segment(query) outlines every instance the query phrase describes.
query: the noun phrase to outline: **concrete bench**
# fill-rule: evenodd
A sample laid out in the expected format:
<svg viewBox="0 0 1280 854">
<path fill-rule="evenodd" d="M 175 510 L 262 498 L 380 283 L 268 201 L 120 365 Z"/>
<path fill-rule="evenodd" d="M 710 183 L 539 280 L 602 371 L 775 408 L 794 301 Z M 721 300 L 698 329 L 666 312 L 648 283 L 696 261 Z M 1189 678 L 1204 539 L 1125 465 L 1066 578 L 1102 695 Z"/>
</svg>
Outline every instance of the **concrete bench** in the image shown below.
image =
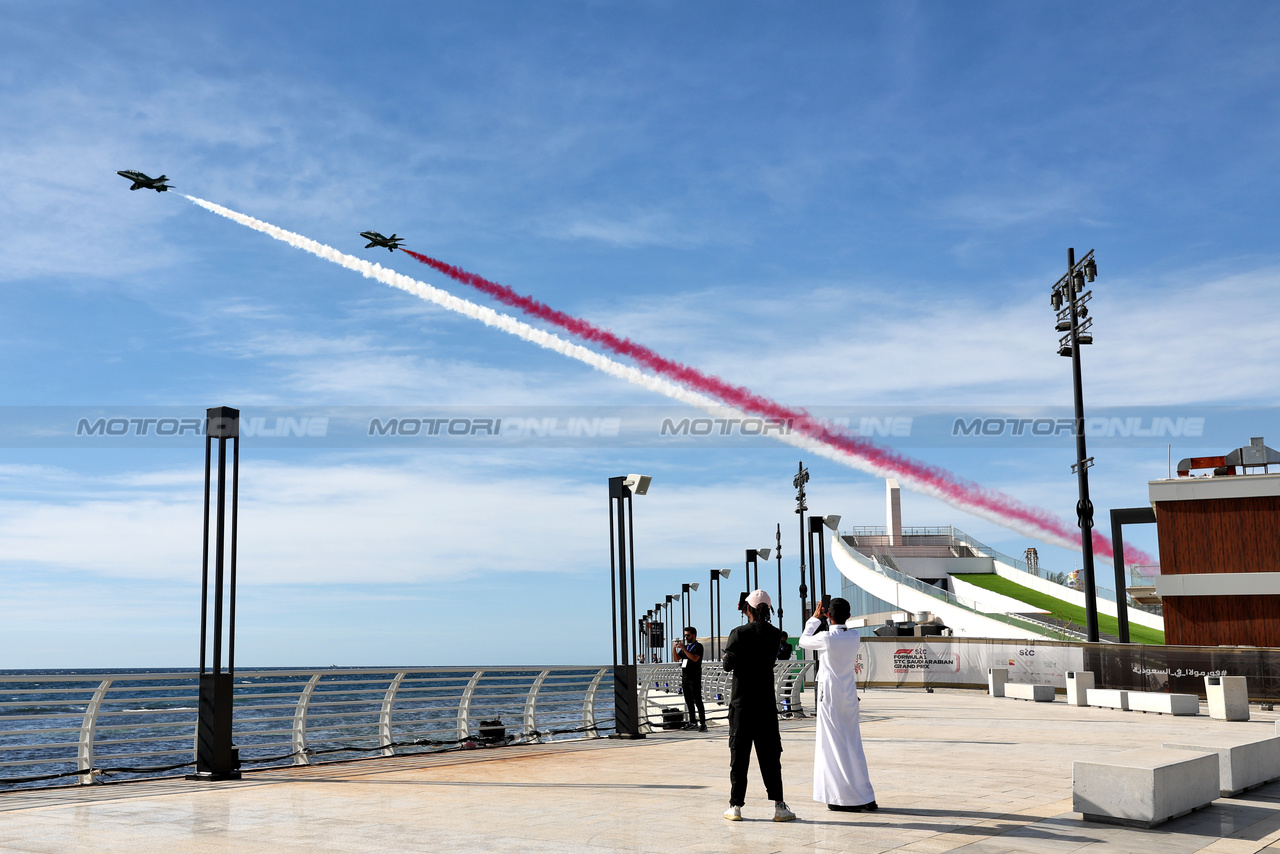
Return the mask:
<svg viewBox="0 0 1280 854">
<path fill-rule="evenodd" d="M 1073 810 L 1083 814 L 1084 820 L 1148 828 L 1209 805 L 1219 794 L 1218 757 L 1216 753 L 1166 748 L 1139 748 L 1118 753 L 1108 758 L 1092 761 L 1074 761 L 1073 766 Z"/>
<path fill-rule="evenodd" d="M 1162 745 L 1167 748 L 1217 753 L 1219 760 L 1219 784 L 1220 794 L 1225 797 L 1232 796 L 1276 779 L 1280 779 L 1280 736 L 1237 735 L 1216 733 L 1189 734 Z"/>
<path fill-rule="evenodd" d="M 1004 693 L 1006 697 L 1037 702 L 1052 702 L 1055 697 L 1055 690 L 1053 686 L 1024 683 L 1005 683 L 1004 688 Z"/>
<path fill-rule="evenodd" d="M 1069 705 L 1078 706 L 1087 706 L 1087 691 L 1095 687 L 1095 678 L 1093 672 L 1085 671 L 1069 671 L 1066 675 L 1066 700 Z"/>
<path fill-rule="evenodd" d="M 1157 692 L 1145 692 L 1129 691 L 1128 696 L 1128 709 L 1134 711 L 1151 712 L 1174 715 L 1197 715 L 1199 711 L 1199 701 L 1195 695 Z"/>
<path fill-rule="evenodd" d="M 1246 678 L 1238 676 L 1205 677 L 1207 702 L 1211 718 L 1220 720 L 1247 721 L 1250 717 L 1249 701 Z"/>
<path fill-rule="evenodd" d="M 1086 700 L 1089 706 L 1127 710 L 1129 709 L 1128 699 L 1130 692 L 1122 690 L 1108 689 L 1095 689 L 1086 690 Z"/>
</svg>

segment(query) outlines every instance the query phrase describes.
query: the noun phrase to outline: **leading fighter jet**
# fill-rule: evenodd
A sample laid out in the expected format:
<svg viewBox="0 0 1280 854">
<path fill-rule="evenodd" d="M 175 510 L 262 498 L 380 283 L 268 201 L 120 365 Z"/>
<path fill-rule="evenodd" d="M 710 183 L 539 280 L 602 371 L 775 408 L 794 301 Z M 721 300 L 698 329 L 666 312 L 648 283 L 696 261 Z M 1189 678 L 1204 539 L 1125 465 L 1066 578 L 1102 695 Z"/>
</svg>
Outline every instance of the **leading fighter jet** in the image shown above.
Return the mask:
<svg viewBox="0 0 1280 854">
<path fill-rule="evenodd" d="M 372 248 L 376 247 L 387 248 L 389 252 L 399 248 L 404 239 L 399 238 L 394 233 L 389 237 L 385 237 L 377 232 L 370 231 L 366 232 L 361 232 L 360 236 L 370 241 L 365 248 Z"/>
<path fill-rule="evenodd" d="M 127 170 L 117 171 L 117 174 L 132 181 L 131 191 L 142 189 L 151 189 L 161 192 L 168 191 L 172 187 L 166 184 L 167 178 L 164 174 L 154 179 L 141 172 Z"/>
</svg>

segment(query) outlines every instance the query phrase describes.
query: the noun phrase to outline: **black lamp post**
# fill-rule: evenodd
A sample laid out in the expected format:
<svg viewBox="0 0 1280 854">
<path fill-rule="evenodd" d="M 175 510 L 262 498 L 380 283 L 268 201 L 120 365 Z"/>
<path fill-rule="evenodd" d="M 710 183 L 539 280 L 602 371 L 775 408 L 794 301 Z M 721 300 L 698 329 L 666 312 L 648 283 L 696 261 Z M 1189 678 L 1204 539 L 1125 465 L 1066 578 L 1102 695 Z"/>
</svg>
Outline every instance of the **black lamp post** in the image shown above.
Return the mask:
<svg viewBox="0 0 1280 854">
<path fill-rule="evenodd" d="M 777 563 L 778 581 L 778 607 L 777 611 L 778 617 L 778 627 L 781 631 L 783 627 L 783 603 L 784 599 L 782 585 L 782 546 L 781 527 L 779 522 L 776 532 L 776 548 L 775 555 Z"/>
<path fill-rule="evenodd" d="M 682 584 L 682 592 L 684 596 L 685 608 L 685 619 L 681 627 L 681 631 L 683 634 L 683 626 L 693 624 L 693 610 L 691 593 L 696 592 L 699 588 L 699 584 L 695 582 Z"/>
<path fill-rule="evenodd" d="M 799 560 L 800 577 L 799 592 L 802 607 L 801 622 L 802 626 L 807 623 L 810 611 L 808 595 L 810 589 L 806 586 L 805 565 L 805 546 L 806 536 L 805 523 L 807 508 L 804 486 L 810 479 L 809 474 L 800 461 L 797 475 L 793 479 L 793 486 L 797 489 L 796 506 L 795 513 L 799 516 L 800 528 L 800 537 Z"/>
<path fill-rule="evenodd" d="M 200 667 L 196 749 L 196 772 L 187 779 L 222 780 L 241 778 L 238 750 L 233 747 L 233 706 L 235 615 L 237 568 L 239 410 L 228 407 L 207 408 L 205 436 L 206 440 L 200 644 Z M 216 515 L 214 539 L 213 639 L 211 668 L 206 669 L 208 621 L 212 442 L 218 440 Z M 229 588 L 225 584 L 224 567 L 226 563 L 226 479 L 227 445 L 229 439 L 232 443 L 232 467 L 229 558 Z M 227 602 L 227 668 L 222 668 L 224 598 Z"/>
<path fill-rule="evenodd" d="M 1098 642 L 1099 636 L 1092 539 L 1093 507 L 1089 497 L 1088 470 L 1093 464 L 1093 459 L 1087 456 L 1082 391 L 1080 346 L 1093 344 L 1088 304 L 1091 298 L 1091 291 L 1085 291 L 1085 283 L 1095 281 L 1097 270 L 1092 249 L 1077 263 L 1073 248 L 1068 248 L 1068 272 L 1052 287 L 1051 304 L 1056 314 L 1056 331 L 1064 333 L 1060 339 L 1058 354 L 1072 359 L 1077 460 L 1071 470 L 1077 475 L 1079 497 L 1077 507 L 1078 524 L 1081 529 L 1083 583 L 1085 596 L 1087 641 Z M 1117 590 L 1117 597 L 1124 594 Z"/>
<path fill-rule="evenodd" d="M 628 616 L 637 612 L 635 605 L 634 551 L 632 496 L 646 494 L 652 478 L 642 475 L 609 478 L 610 526 L 611 594 L 613 601 L 613 656 L 615 715 L 615 738 L 641 738 L 636 675 L 635 650 L 638 646 L 638 625 Z"/>
<path fill-rule="evenodd" d="M 679 601 L 679 595 L 668 595 L 665 597 L 666 615 L 666 623 L 668 631 L 664 644 L 667 654 L 671 652 L 670 648 L 676 637 L 675 628 L 671 621 L 671 609 L 673 600 Z"/>
<path fill-rule="evenodd" d="M 771 548 L 745 549 L 745 556 L 747 592 L 749 593 L 756 589 L 760 590 L 758 560 L 762 559 L 767 561 L 771 552 Z"/>
<path fill-rule="evenodd" d="M 721 653 L 720 646 L 720 640 L 722 629 L 722 618 L 720 592 L 721 580 L 728 577 L 731 573 L 731 569 L 724 568 L 720 569 L 712 569 L 710 577 L 711 588 L 709 592 L 709 602 L 711 606 L 711 634 L 713 645 L 712 653 L 714 658 L 718 659 Z"/>
<path fill-rule="evenodd" d="M 837 515 L 830 515 L 826 516 L 809 516 L 810 546 L 810 563 L 812 572 L 813 554 L 817 553 L 820 569 L 817 581 L 819 587 L 814 594 L 820 593 L 821 599 L 824 603 L 829 602 L 829 596 L 827 591 L 825 565 L 825 546 L 823 530 L 825 528 L 836 531 L 841 517 Z M 812 537 L 815 533 L 818 537 L 817 548 L 813 548 Z"/>
</svg>

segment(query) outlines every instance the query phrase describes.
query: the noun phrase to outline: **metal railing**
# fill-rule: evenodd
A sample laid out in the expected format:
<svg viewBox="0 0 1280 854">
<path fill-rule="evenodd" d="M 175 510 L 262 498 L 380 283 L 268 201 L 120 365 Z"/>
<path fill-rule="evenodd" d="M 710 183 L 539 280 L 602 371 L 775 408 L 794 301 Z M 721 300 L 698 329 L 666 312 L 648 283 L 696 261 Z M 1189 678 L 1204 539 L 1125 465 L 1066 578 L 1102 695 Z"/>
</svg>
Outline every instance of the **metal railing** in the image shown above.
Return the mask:
<svg viewBox="0 0 1280 854">
<path fill-rule="evenodd" d="M 650 732 L 662 728 L 667 722 L 663 709 L 673 709 L 682 713 L 686 710 L 682 690 L 682 670 L 680 664 L 664 664 L 642 665 L 638 668 L 639 700 L 642 724 Z M 813 680 L 816 661 L 779 661 L 774 668 L 775 693 L 780 714 L 795 717 L 805 717 L 802 696 L 805 683 Z M 702 672 L 702 695 L 708 722 L 727 720 L 732 680 L 732 673 L 725 670 L 719 661 L 704 661 Z"/>
<path fill-rule="evenodd" d="M 363 753 L 385 755 L 595 735 L 614 726 L 611 667 L 539 667 L 276 670 L 238 671 L 235 676 L 234 740 L 244 765 L 309 764 L 326 758 L 349 758 Z M 76 778 L 83 783 L 176 771 L 194 765 L 198 685 L 197 672 L 0 673 L 0 789 L 14 785 L 65 782 Z"/>
</svg>

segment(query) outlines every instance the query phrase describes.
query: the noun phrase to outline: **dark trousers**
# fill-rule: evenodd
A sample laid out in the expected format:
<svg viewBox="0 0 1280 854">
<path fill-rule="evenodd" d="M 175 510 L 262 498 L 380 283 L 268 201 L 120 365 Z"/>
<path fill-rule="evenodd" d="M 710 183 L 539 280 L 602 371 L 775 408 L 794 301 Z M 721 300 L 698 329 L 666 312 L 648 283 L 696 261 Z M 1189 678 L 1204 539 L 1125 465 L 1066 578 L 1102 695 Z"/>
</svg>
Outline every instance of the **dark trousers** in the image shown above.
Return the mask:
<svg viewBox="0 0 1280 854">
<path fill-rule="evenodd" d="M 706 725 L 706 715 L 701 686 L 701 677 L 692 679 L 686 678 L 682 680 L 682 691 L 686 705 L 689 722 L 695 724 Z M 695 717 L 695 708 L 699 715 Z"/>
<path fill-rule="evenodd" d="M 731 706 L 729 710 L 731 765 L 730 769 L 731 785 L 730 805 L 744 806 L 751 751 L 754 746 L 768 798 L 775 801 L 784 800 L 780 758 L 782 750 L 776 712 L 772 707 L 761 709 L 739 709 Z"/>
</svg>

